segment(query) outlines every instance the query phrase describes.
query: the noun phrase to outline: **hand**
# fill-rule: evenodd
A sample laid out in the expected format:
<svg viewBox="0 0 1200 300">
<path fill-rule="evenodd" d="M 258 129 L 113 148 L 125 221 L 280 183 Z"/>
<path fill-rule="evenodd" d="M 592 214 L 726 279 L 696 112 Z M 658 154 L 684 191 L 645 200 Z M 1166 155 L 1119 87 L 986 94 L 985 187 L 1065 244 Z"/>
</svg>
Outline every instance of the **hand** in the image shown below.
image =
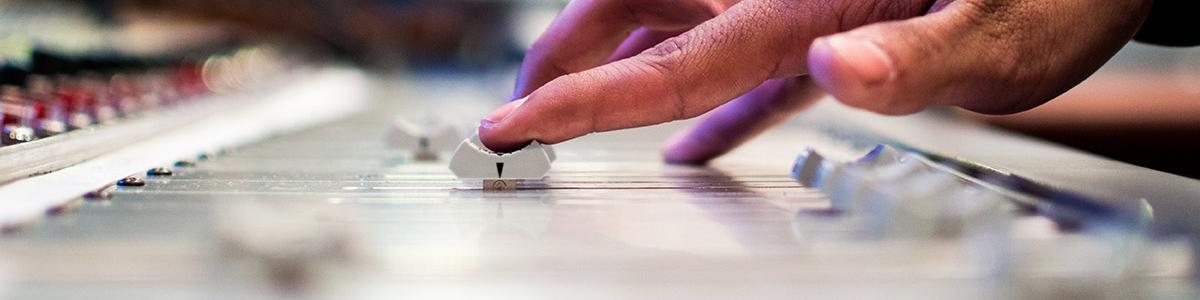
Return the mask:
<svg viewBox="0 0 1200 300">
<path fill-rule="evenodd" d="M 677 0 L 576 0 L 569 5 L 528 52 L 513 98 L 523 98 L 497 109 L 482 122 L 479 131 L 485 146 L 498 151 L 512 151 L 533 140 L 553 144 L 594 132 L 636 127 L 695 117 L 716 109 L 690 130 L 673 139 L 664 154 L 671 163 L 703 163 L 730 150 L 774 124 L 781 122 L 826 92 L 847 105 L 885 114 L 909 114 L 933 105 L 953 105 L 984 113 L 1009 113 L 1029 109 L 1059 95 L 1090 75 L 1132 37 L 1149 11 L 1150 0 L 894 0 L 760 0 L 730 1 Z"/>
</svg>

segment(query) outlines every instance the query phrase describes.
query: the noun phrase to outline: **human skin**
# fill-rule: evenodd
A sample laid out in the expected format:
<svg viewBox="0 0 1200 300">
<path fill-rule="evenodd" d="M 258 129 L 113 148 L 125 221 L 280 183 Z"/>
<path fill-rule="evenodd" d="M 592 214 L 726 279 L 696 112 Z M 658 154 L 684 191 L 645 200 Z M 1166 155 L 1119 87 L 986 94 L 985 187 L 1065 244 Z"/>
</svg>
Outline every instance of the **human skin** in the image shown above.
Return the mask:
<svg viewBox="0 0 1200 300">
<path fill-rule="evenodd" d="M 663 153 L 667 162 L 702 164 L 729 151 L 763 131 L 783 121 L 826 93 L 849 106 L 890 115 L 912 114 L 932 105 L 952 105 L 987 114 L 1013 113 L 1033 108 L 1068 90 L 1093 73 L 1135 34 L 1149 11 L 1151 0 L 893 0 L 579 0 L 571 2 L 527 53 L 513 96 L 515 100 L 495 110 L 480 123 L 479 134 L 486 147 L 498 151 L 513 151 L 533 140 L 551 145 L 591 133 L 651 125 L 709 114 L 694 126 L 671 139 Z"/>
</svg>

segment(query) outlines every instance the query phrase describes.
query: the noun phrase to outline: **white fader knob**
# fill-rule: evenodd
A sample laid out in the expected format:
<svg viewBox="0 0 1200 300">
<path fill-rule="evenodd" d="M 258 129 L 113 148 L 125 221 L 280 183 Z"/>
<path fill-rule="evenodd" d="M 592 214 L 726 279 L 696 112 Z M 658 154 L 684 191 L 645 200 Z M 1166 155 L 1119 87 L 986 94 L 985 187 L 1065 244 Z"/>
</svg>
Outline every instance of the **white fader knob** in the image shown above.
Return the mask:
<svg viewBox="0 0 1200 300">
<path fill-rule="evenodd" d="M 474 180 L 483 180 L 484 189 L 508 190 L 515 189 L 517 180 L 540 180 L 549 172 L 551 162 L 556 158 L 554 153 L 550 146 L 541 144 L 536 141 L 517 151 L 509 153 L 497 153 L 486 148 L 480 141 L 477 134 L 461 142 L 450 161 L 449 168 L 459 179 Z"/>
<path fill-rule="evenodd" d="M 448 151 L 455 147 L 462 138 L 462 131 L 451 123 L 440 119 L 432 118 L 421 124 L 416 124 L 398 116 L 392 123 L 387 134 L 387 141 L 390 147 L 399 149 L 412 150 L 413 159 L 421 161 L 430 161 L 438 159 L 438 153 L 442 151 Z"/>
</svg>

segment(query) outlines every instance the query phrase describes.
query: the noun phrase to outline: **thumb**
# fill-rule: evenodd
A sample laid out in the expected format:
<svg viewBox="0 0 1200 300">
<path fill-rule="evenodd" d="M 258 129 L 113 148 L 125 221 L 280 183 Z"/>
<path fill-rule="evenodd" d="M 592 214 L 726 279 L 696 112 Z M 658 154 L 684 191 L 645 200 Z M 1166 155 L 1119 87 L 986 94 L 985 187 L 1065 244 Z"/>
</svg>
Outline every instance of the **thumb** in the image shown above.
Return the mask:
<svg viewBox="0 0 1200 300">
<path fill-rule="evenodd" d="M 1033 78 L 1020 78 L 1029 61 L 1022 57 L 1021 32 L 995 33 L 1004 31 L 1004 23 L 993 20 L 976 5 L 963 5 L 960 1 L 921 17 L 872 24 L 838 34 L 817 38 L 809 49 L 809 71 L 817 84 L 847 106 L 861 108 L 878 113 L 895 115 L 916 113 L 933 104 L 953 104 L 986 113 L 1008 113 L 1031 96 L 1021 91 L 1031 90 L 1038 84 L 1021 81 Z"/>
<path fill-rule="evenodd" d="M 1092 74 L 1133 36 L 1149 9 L 1148 1 L 1133 0 L 1113 1 L 939 1 L 932 14 L 900 21 L 877 23 L 816 40 L 809 50 L 809 71 L 816 82 L 836 98 L 848 105 L 888 114 L 904 114 L 916 112 L 930 105 L 954 105 L 982 113 L 1012 113 L 1030 109 L 1061 94 Z"/>
<path fill-rule="evenodd" d="M 925 16 L 898 21 L 876 23 L 845 32 L 816 39 L 808 53 L 809 71 L 815 82 L 840 101 L 850 106 L 885 114 L 904 114 L 915 113 L 932 104 L 951 104 L 973 94 L 984 94 L 976 89 L 982 78 L 996 73 L 995 66 L 1004 65 L 985 48 L 981 49 L 974 34 L 978 30 L 971 19 L 974 14 L 964 13 L 969 7 L 951 5 L 945 9 Z"/>
</svg>

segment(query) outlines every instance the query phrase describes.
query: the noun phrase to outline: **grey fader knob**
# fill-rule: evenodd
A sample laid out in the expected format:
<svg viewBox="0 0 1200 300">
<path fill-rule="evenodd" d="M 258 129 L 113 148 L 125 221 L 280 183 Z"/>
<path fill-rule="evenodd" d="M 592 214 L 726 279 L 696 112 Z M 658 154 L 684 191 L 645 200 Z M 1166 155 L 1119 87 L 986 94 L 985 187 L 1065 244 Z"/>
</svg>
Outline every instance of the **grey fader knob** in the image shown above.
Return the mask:
<svg viewBox="0 0 1200 300">
<path fill-rule="evenodd" d="M 480 141 L 477 134 L 461 142 L 450 162 L 449 168 L 459 179 L 478 180 L 484 180 L 484 187 L 488 189 L 515 189 L 515 180 L 535 180 L 544 178 L 550 168 L 550 164 L 554 155 L 550 147 L 535 141 L 520 150 L 509 153 L 497 153 L 486 148 Z"/>
<path fill-rule="evenodd" d="M 420 124 L 414 123 L 398 116 L 392 123 L 387 134 L 387 141 L 390 147 L 412 151 L 414 160 L 438 160 L 438 152 L 449 151 L 455 147 L 462 138 L 462 132 L 450 122 L 435 118 L 431 118 Z"/>
</svg>

